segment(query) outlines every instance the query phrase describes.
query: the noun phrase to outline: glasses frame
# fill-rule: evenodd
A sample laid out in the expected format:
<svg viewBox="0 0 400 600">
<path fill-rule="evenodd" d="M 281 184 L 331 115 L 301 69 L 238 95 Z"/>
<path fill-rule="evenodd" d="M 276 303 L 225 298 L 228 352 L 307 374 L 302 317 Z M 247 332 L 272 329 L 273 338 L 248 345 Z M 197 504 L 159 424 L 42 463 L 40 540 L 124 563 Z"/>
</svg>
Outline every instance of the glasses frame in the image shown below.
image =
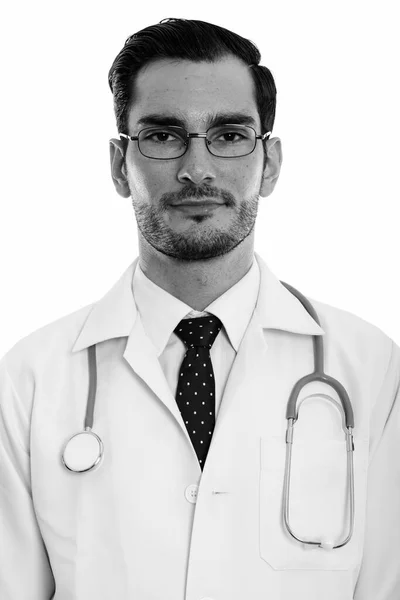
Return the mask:
<svg viewBox="0 0 400 600">
<path fill-rule="evenodd" d="M 235 156 L 219 156 L 214 154 L 209 147 L 212 142 L 207 137 L 208 131 L 216 126 L 209 127 L 206 132 L 198 132 L 190 133 L 182 127 L 178 126 L 166 125 L 165 129 L 178 129 L 186 133 L 185 148 L 181 155 L 171 158 L 157 158 L 144 154 L 140 148 L 139 139 L 140 134 L 144 131 L 157 128 L 157 126 L 149 127 L 143 129 L 139 131 L 137 136 L 130 136 L 127 134 L 119 132 L 119 136 L 128 140 L 138 142 L 138 148 L 140 153 L 147 158 L 155 160 L 174 160 L 183 156 L 187 151 L 190 145 L 190 140 L 193 138 L 202 138 L 205 140 L 205 144 L 208 151 L 213 157 L 225 159 L 230 159 L 241 158 L 250 154 L 255 150 L 258 138 L 263 141 L 269 138 L 272 132 L 270 131 L 263 134 L 258 134 L 253 127 L 246 125 L 228 123 L 223 125 L 225 126 L 246 127 L 252 129 L 255 135 L 255 140 L 253 149 L 249 152 L 243 155 Z M 159 126 L 161 130 L 164 126 Z"/>
</svg>

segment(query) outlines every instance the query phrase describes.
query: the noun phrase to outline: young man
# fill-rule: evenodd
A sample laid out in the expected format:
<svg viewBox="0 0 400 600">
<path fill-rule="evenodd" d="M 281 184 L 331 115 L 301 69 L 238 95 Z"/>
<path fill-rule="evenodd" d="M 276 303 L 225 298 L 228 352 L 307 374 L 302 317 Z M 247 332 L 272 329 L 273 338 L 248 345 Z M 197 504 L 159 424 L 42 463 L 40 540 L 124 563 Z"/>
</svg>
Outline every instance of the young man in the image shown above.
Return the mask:
<svg viewBox="0 0 400 600">
<path fill-rule="evenodd" d="M 394 600 L 400 597 L 400 489 L 399 480 L 400 424 L 400 350 L 382 331 L 349 313 L 315 301 L 310 304 L 280 282 L 253 248 L 258 201 L 272 193 L 279 175 L 282 158 L 280 139 L 270 136 L 274 120 L 276 91 L 271 72 L 259 65 L 260 54 L 252 43 L 225 29 L 199 21 L 171 19 L 145 29 L 130 37 L 110 68 L 109 81 L 113 93 L 119 138 L 110 141 L 112 178 L 119 195 L 132 198 L 138 227 L 139 255 L 104 298 L 29 335 L 14 346 L 0 362 L 0 508 L 1 516 L 0 597 L 4 600 L 120 600 L 265 600 Z M 318 379 L 299 388 L 294 385 L 315 368 Z M 293 388 L 295 396 L 292 417 L 286 411 Z M 287 417 L 295 432 L 286 434 Z"/>
</svg>

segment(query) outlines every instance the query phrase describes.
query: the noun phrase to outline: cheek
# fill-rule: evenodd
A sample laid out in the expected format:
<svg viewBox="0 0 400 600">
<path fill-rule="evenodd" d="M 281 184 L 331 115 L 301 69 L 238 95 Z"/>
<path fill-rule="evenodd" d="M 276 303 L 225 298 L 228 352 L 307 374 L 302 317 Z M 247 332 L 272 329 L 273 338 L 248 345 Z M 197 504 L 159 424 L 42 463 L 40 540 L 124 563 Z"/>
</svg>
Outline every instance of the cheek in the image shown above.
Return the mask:
<svg viewBox="0 0 400 600">
<path fill-rule="evenodd" d="M 238 195 L 252 195 L 258 193 L 262 175 L 262 165 L 249 160 L 248 162 L 240 166 L 240 168 L 235 167 L 230 170 L 229 179 L 232 186 Z"/>
<path fill-rule="evenodd" d="M 137 161 L 136 163 L 132 163 L 128 169 L 128 179 L 130 187 L 135 193 L 139 195 L 141 199 L 158 199 L 167 188 L 168 190 L 168 183 L 171 179 L 163 166 L 155 162 L 154 163 Z"/>
</svg>

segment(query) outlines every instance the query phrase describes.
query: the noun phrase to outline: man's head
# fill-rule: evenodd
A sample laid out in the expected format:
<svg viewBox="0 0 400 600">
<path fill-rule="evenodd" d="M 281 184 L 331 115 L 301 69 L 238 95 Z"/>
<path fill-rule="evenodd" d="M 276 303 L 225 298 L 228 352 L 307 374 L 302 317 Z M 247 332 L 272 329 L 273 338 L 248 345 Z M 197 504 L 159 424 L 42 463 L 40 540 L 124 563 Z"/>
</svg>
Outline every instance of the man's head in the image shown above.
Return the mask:
<svg viewBox="0 0 400 600">
<path fill-rule="evenodd" d="M 281 160 L 280 139 L 268 139 L 275 117 L 276 89 L 270 70 L 259 65 L 260 53 L 251 42 L 223 28 L 199 21 L 173 19 L 147 28 L 130 37 L 112 65 L 109 74 L 109 83 L 113 92 L 118 131 L 127 136 L 140 136 L 138 141 L 124 138 L 111 140 L 110 149 L 113 181 L 119 194 L 124 197 L 131 196 L 140 233 L 152 248 L 161 253 L 182 260 L 200 260 L 222 255 L 232 250 L 252 234 L 257 213 L 259 196 L 268 196 L 272 191 L 279 175 Z M 163 126 L 180 126 L 190 133 L 204 133 L 211 127 L 234 123 L 245 129 L 212 129 L 213 141 L 186 138 L 185 133 L 173 128 L 165 131 Z M 183 207 L 174 205 L 196 201 L 206 203 L 205 207 Z M 158 130 L 141 131 L 157 125 Z"/>
</svg>

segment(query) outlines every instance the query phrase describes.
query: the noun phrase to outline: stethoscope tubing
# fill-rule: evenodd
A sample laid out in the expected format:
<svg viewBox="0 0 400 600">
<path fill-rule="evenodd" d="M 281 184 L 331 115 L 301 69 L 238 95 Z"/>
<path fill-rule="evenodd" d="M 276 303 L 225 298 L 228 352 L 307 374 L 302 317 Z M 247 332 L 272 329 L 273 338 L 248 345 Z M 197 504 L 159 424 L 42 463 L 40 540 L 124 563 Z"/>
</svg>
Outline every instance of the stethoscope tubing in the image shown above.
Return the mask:
<svg viewBox="0 0 400 600">
<path fill-rule="evenodd" d="M 354 428 L 354 416 L 352 406 L 347 392 L 342 384 L 334 378 L 324 373 L 324 348 L 322 336 L 313 336 L 314 352 L 314 372 L 305 376 L 296 383 L 291 393 L 288 403 L 286 413 L 286 419 L 292 419 L 296 420 L 296 406 L 299 394 L 302 388 L 307 384 L 316 381 L 322 382 L 333 387 L 338 394 L 344 410 L 346 427 Z M 314 320 L 320 326 L 319 318 L 313 306 L 300 292 L 290 285 L 282 281 L 281 282 L 300 302 Z"/>
<path fill-rule="evenodd" d="M 347 392 L 343 385 L 336 379 L 324 373 L 324 349 L 322 336 L 314 336 L 313 337 L 314 359 L 314 371 L 300 379 L 294 386 L 290 395 L 286 411 L 287 426 L 286 437 L 286 456 L 283 495 L 283 519 L 288 533 L 297 541 L 303 544 L 321 547 L 326 547 L 324 540 L 319 541 L 305 540 L 295 534 L 290 524 L 290 507 L 289 503 L 292 448 L 293 444 L 294 425 L 298 418 L 297 399 L 304 386 L 315 381 L 322 382 L 332 387 L 337 393 L 341 403 L 346 427 L 345 435 L 346 439 L 348 489 L 348 500 L 350 507 L 350 513 L 348 534 L 342 541 L 332 545 L 329 549 L 337 549 L 347 544 L 353 535 L 354 527 L 354 506 L 355 502 L 354 481 L 354 443 L 352 431 L 354 427 L 354 415 L 352 406 Z M 319 318 L 312 304 L 297 290 L 285 282 L 281 282 L 301 303 L 313 319 L 320 325 Z M 324 396 L 324 394 L 314 394 L 313 396 Z"/>
<path fill-rule="evenodd" d="M 93 345 L 88 348 L 88 353 L 89 373 L 91 374 L 89 382 L 89 389 L 87 407 L 85 418 L 84 426 L 85 430 L 91 430 L 93 426 L 94 418 L 94 411 L 95 401 L 97 389 L 97 370 L 96 349 L 96 345 Z"/>
</svg>

